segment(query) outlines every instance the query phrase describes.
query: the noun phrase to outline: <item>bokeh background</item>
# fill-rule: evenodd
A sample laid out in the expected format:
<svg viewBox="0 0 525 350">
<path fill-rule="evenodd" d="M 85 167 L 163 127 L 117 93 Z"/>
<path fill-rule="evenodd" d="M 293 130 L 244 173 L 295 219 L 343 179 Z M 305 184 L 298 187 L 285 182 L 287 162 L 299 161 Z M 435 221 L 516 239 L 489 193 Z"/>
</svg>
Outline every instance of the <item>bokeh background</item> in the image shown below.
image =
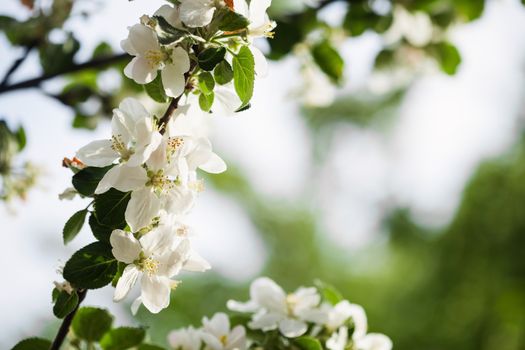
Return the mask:
<svg viewBox="0 0 525 350">
<path fill-rule="evenodd" d="M 289 290 L 321 279 L 337 287 L 348 300 L 365 306 L 371 330 L 390 335 L 397 349 L 434 350 L 525 349 L 525 144 L 523 139 L 525 107 L 525 6 L 514 0 L 477 1 L 400 1 L 395 6 L 435 5 L 460 10 L 480 12 L 448 26 L 441 34 L 457 48 L 462 60 L 450 69 L 447 58 L 437 62 L 411 50 L 400 50 L 379 70 L 376 57 L 396 35 L 408 42 L 424 41 L 426 20 L 398 11 L 386 36 L 370 29 L 357 36 L 334 35 L 333 44 L 345 62 L 344 82 L 336 87 L 318 72 L 304 65 L 302 47 L 296 47 L 285 57 L 271 62 L 269 76 L 258 80 L 251 109 L 232 117 L 210 117 L 211 140 L 230 166 L 225 174 L 206 177 L 207 189 L 201 196 L 190 219 L 198 232 L 197 247 L 213 266 L 212 272 L 185 276 L 168 309 L 155 316 L 142 309 L 136 319 L 131 316 L 128 304 L 112 304 L 110 287 L 88 294 L 86 305 L 103 305 L 119 315 L 117 323 L 147 325 L 154 343 L 163 344 L 169 330 L 199 321 L 201 317 L 224 309 L 228 298 L 246 300 L 248 283 L 261 274 L 272 278 Z M 78 239 L 63 248 L 61 232 L 64 222 L 76 211 L 86 206 L 82 200 L 58 201 L 58 194 L 69 186 L 70 174 L 60 162 L 92 139 L 105 138 L 109 131 L 108 119 L 101 118 L 92 131 L 93 121 L 51 96 L 71 78 L 58 78 L 45 83 L 42 88 L 0 94 L 0 115 L 12 129 L 24 125 L 28 142 L 17 162 L 29 160 L 40 170 L 36 186 L 23 200 L 16 199 L 0 205 L 2 283 L 0 290 L 0 349 L 8 348 L 26 336 L 55 333 L 58 323 L 51 313 L 52 281 L 61 279 L 56 271 L 75 250 L 92 241 L 87 224 Z M 119 42 L 142 14 L 154 11 L 162 1 L 82 1 L 63 28 L 73 32 L 82 45 L 74 60 L 85 62 L 102 40 L 119 53 Z M 275 34 L 293 38 L 293 28 L 303 25 L 296 14 L 320 3 L 295 0 L 274 0 L 272 16 L 285 22 Z M 332 26 L 340 24 L 348 8 L 347 1 L 332 1 L 316 14 Z M 4 72 L 23 53 L 0 34 L 0 72 Z M 42 74 L 38 54 L 32 52 L 12 80 L 22 80 Z M 24 20 L 31 14 L 18 0 L 1 1 L 0 14 Z M 109 91 L 120 84 L 122 78 L 112 70 L 99 75 L 97 83 Z M 279 50 L 263 41 L 260 48 L 276 57 Z M 373 1 L 374 9 L 392 9 L 389 1 Z M 58 30 L 51 35 L 63 41 L 63 34 Z"/>
</svg>

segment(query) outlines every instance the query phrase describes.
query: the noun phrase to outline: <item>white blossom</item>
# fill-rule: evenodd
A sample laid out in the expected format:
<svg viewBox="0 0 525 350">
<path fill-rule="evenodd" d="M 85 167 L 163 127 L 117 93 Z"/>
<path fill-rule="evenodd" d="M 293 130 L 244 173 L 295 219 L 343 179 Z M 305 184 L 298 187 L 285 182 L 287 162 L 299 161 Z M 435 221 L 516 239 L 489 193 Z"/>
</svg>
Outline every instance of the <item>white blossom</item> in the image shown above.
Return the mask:
<svg viewBox="0 0 525 350">
<path fill-rule="evenodd" d="M 355 346 L 357 350 L 390 350 L 393 348 L 393 344 L 390 338 L 383 334 L 375 333 L 370 333 L 365 336 L 361 338 L 355 340 Z"/>
<path fill-rule="evenodd" d="M 201 331 L 197 330 L 190 326 L 191 327 L 176 330 L 172 331 L 168 334 L 168 342 L 171 348 L 177 350 L 200 350 L 202 341 L 201 340 Z"/>
<path fill-rule="evenodd" d="M 210 319 L 204 317 L 202 321 L 203 325 L 203 329 L 201 335 L 202 339 L 206 345 L 207 350 L 246 350 L 246 333 L 244 327 L 239 325 L 230 330 L 230 322 L 228 316 L 223 313 L 217 313 Z"/>
<path fill-rule="evenodd" d="M 186 26 L 194 28 L 199 27 L 203 27 L 209 24 L 213 17 L 214 13 L 216 9 L 214 0 L 180 0 L 180 18 Z"/>
<path fill-rule="evenodd" d="M 136 24 L 130 28 L 128 38 L 121 42 L 121 46 L 126 52 L 135 57 L 132 60 L 125 68 L 124 72 L 126 76 L 132 79 L 139 84 L 147 84 L 154 80 L 157 76 L 159 70 L 161 70 L 161 77 L 164 88 L 167 95 L 173 97 L 178 97 L 184 92 L 186 83 L 184 74 L 190 70 L 190 63 L 188 54 L 183 48 L 175 46 L 164 46 L 159 43 L 156 33 L 152 28 L 142 24 Z"/>
<path fill-rule="evenodd" d="M 258 279 L 253 282 L 250 288 L 250 299 L 247 303 L 242 303 L 230 300 L 227 305 L 229 309 L 241 312 L 253 312 L 252 321 L 247 325 L 253 329 L 260 329 L 264 331 L 272 330 L 278 328 L 283 335 L 287 337 L 297 337 L 302 335 L 306 332 L 308 327 L 307 322 L 323 323 L 325 318 L 324 313 L 317 309 L 320 301 L 320 297 L 315 288 L 300 288 L 295 292 L 287 295 L 280 286 L 270 279 L 264 277 Z"/>
<path fill-rule="evenodd" d="M 141 289 L 140 301 L 150 312 L 157 313 L 169 305 L 171 289 L 177 286 L 177 282 L 170 279 L 184 269 L 204 271 L 209 268 L 209 264 L 201 262 L 196 263 L 192 260 L 190 244 L 186 238 L 181 240 L 166 226 L 162 226 L 143 235 L 140 239 L 136 239 L 133 234 L 122 230 L 114 230 L 110 237 L 113 254 L 118 261 L 128 264 L 125 269 L 116 286 L 114 296 L 114 301 L 120 301 L 125 297 L 140 277 Z"/>
</svg>

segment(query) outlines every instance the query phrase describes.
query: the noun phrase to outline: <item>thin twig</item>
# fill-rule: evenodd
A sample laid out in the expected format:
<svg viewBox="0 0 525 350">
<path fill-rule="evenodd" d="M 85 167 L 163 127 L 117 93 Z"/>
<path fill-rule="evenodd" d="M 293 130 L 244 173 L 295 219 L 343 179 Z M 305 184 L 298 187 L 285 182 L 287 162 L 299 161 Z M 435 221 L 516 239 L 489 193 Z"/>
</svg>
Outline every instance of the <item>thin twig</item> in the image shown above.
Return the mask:
<svg viewBox="0 0 525 350">
<path fill-rule="evenodd" d="M 81 303 L 85 298 L 88 290 L 83 290 L 78 292 L 79 300 L 77 305 L 73 311 L 65 317 L 49 350 L 59 350 L 63 343 L 69 331 L 72 321 L 78 310 Z"/>
<path fill-rule="evenodd" d="M 107 57 L 94 59 L 90 61 L 85 62 L 81 64 L 74 65 L 62 71 L 56 73 L 50 74 L 45 74 L 39 77 L 12 84 L 10 85 L 0 86 L 0 94 L 26 88 L 37 87 L 43 82 L 50 79 L 66 74 L 73 73 L 87 69 L 100 67 L 112 64 L 120 61 L 130 56 L 127 54 L 118 54 L 118 55 Z"/>
<path fill-rule="evenodd" d="M 159 133 L 164 134 L 166 130 L 166 127 L 171 117 L 174 112 L 178 107 L 178 103 L 182 95 L 176 98 L 172 98 L 170 103 L 162 118 L 159 121 Z"/>
<path fill-rule="evenodd" d="M 34 46 L 33 45 L 29 45 L 24 48 L 24 51 L 20 57 L 16 60 L 13 63 L 6 73 L 0 84 L 0 87 L 6 86 L 9 80 L 12 75 L 21 65 L 27 58 Z"/>
</svg>

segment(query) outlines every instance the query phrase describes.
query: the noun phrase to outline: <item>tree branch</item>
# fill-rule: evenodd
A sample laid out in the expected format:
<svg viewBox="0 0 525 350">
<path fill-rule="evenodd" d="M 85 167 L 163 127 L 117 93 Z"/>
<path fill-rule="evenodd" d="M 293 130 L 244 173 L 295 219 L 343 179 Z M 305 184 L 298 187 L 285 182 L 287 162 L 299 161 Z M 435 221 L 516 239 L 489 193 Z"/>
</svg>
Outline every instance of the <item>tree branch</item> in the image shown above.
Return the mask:
<svg viewBox="0 0 525 350">
<path fill-rule="evenodd" d="M 59 350 L 63 343 L 69 331 L 72 322 L 82 302 L 85 298 L 88 290 L 83 290 L 78 292 L 79 300 L 77 305 L 73 311 L 65 317 L 49 350 Z"/>
<path fill-rule="evenodd" d="M 170 103 L 167 109 L 162 117 L 159 121 L 159 131 L 162 135 L 163 134 L 165 133 L 167 124 L 171 118 L 171 117 L 174 112 L 178 107 L 178 103 L 182 95 L 176 98 L 172 98 Z"/>
<path fill-rule="evenodd" d="M 26 59 L 33 48 L 34 47 L 33 45 L 29 45 L 24 48 L 24 51 L 22 55 L 16 60 L 13 63 L 6 73 L 0 84 L 0 87 L 4 87 L 8 82 L 13 73 L 17 70 Z"/>
<path fill-rule="evenodd" d="M 0 94 L 26 88 L 38 87 L 43 82 L 65 74 L 73 73 L 87 69 L 101 67 L 115 63 L 129 57 L 129 54 L 118 54 L 118 55 L 107 57 L 94 59 L 83 63 L 72 66 L 60 72 L 55 73 L 51 74 L 45 74 L 39 77 L 23 81 L 9 85 L 0 85 Z"/>
</svg>

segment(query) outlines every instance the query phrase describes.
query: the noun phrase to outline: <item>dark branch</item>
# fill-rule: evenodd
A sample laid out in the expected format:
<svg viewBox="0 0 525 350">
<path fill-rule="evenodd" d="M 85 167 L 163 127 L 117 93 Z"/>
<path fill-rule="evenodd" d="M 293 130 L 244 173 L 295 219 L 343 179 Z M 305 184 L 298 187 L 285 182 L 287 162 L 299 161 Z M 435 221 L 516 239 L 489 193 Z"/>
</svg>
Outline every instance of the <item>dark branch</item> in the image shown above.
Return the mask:
<svg viewBox="0 0 525 350">
<path fill-rule="evenodd" d="M 26 59 L 33 48 L 34 47 L 33 45 L 29 45 L 24 48 L 24 51 L 22 55 L 16 60 L 13 63 L 6 73 L 0 84 L 0 88 L 6 86 L 9 80 L 12 75 L 21 65 Z"/>
<path fill-rule="evenodd" d="M 166 130 L 166 128 L 167 124 L 171 118 L 172 115 L 178 107 L 178 103 L 182 95 L 176 98 L 172 98 L 170 103 L 162 118 L 159 121 L 159 131 L 162 135 Z"/>
<path fill-rule="evenodd" d="M 55 73 L 51 74 L 45 74 L 39 77 L 27 80 L 17 83 L 10 85 L 0 86 L 0 94 L 26 88 L 39 87 L 42 82 L 49 80 L 62 75 L 73 73 L 87 69 L 93 68 L 97 68 L 113 64 L 129 57 L 129 54 L 120 54 L 114 56 L 95 59 L 84 63 L 72 66 L 71 67 L 60 72 Z"/>
<path fill-rule="evenodd" d="M 85 298 L 88 290 L 83 290 L 78 292 L 79 300 L 77 305 L 73 311 L 65 317 L 49 350 L 59 350 L 63 343 L 69 331 L 72 321 L 78 310 L 80 305 Z"/>
</svg>

